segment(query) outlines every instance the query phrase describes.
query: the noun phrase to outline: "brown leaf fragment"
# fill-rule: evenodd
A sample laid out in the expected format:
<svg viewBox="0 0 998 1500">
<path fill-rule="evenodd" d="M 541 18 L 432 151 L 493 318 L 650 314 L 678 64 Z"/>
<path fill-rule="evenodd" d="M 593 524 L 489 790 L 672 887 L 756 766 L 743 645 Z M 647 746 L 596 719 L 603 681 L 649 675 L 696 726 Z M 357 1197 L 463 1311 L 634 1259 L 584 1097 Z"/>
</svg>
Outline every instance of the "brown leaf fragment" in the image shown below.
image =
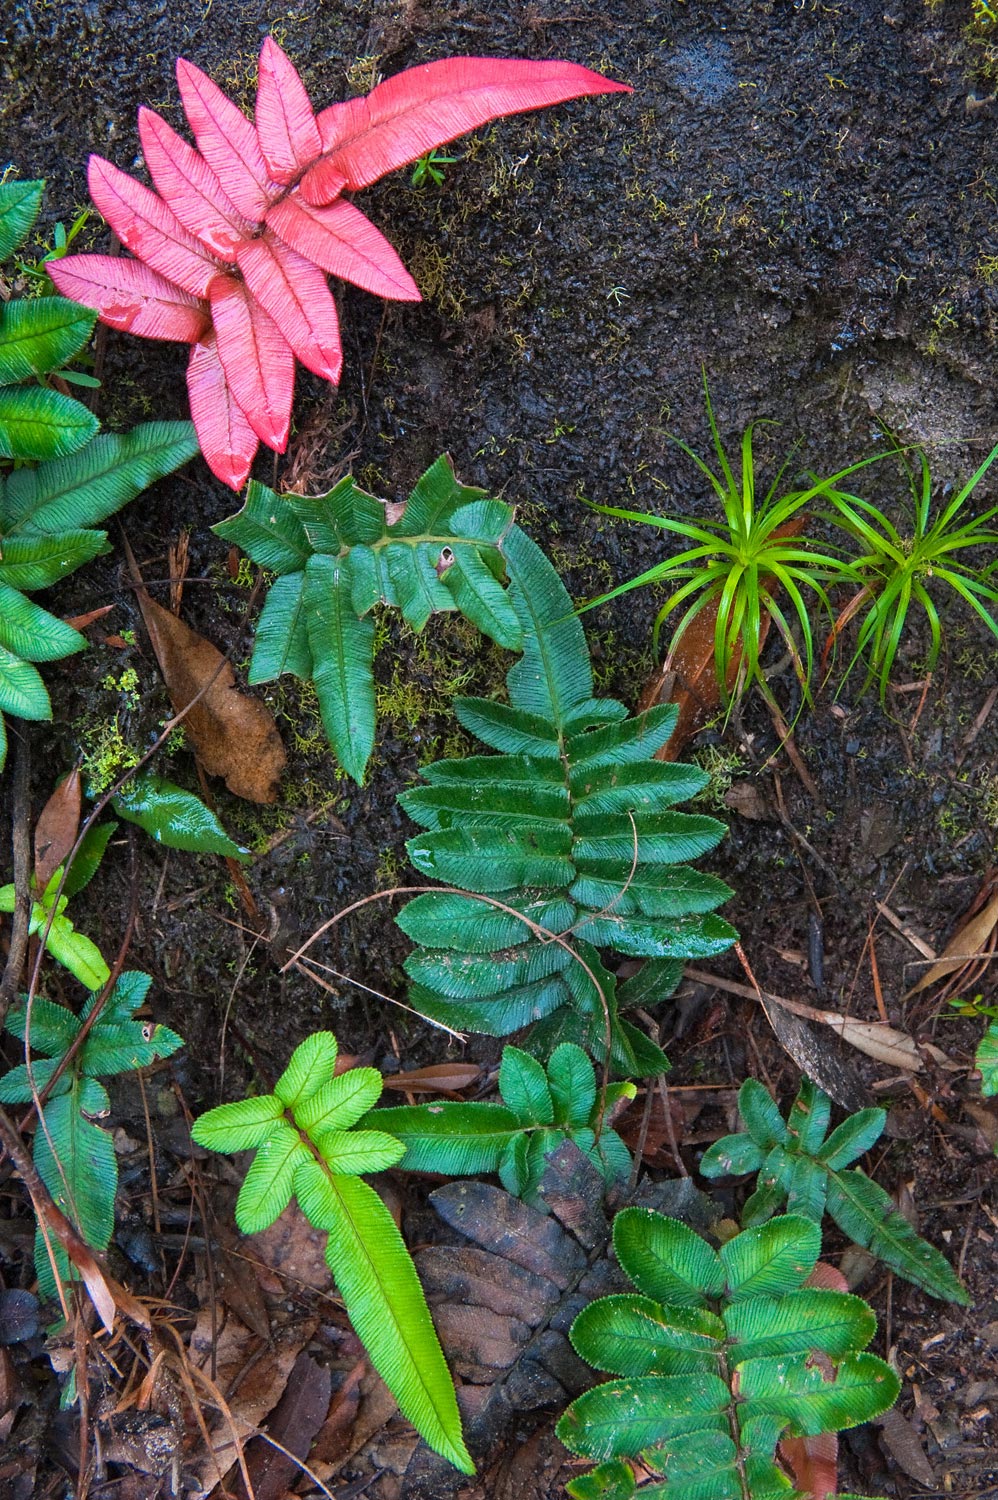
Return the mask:
<svg viewBox="0 0 998 1500">
<path fill-rule="evenodd" d="M 881 1429 L 883 1446 L 906 1475 L 918 1483 L 930 1488 L 935 1488 L 937 1483 L 935 1472 L 925 1453 L 922 1443 L 914 1429 L 895 1406 L 876 1420 Z"/>
<path fill-rule="evenodd" d="M 300 1469 L 295 1459 L 307 1459 L 313 1440 L 323 1424 L 329 1405 L 332 1373 L 303 1352 L 296 1361 L 281 1398 L 267 1422 L 267 1434 L 289 1452 L 283 1453 L 263 1436 L 254 1437 L 246 1447 L 245 1458 L 255 1500 L 282 1500 Z M 247 1489 L 237 1468 L 230 1475 L 225 1486 L 216 1486 L 212 1496 L 221 1496 L 224 1491 L 239 1500 L 247 1500 Z"/>
<path fill-rule="evenodd" d="M 601 1174 L 573 1141 L 567 1140 L 550 1155 L 538 1189 L 539 1194 L 554 1215 L 585 1249 L 589 1250 L 606 1243 L 611 1231 L 602 1205 L 606 1192 L 606 1185 Z"/>
<path fill-rule="evenodd" d="M 81 631 L 91 624 L 104 617 L 116 607 L 113 603 L 105 606 L 99 607 L 77 616 L 65 618 L 64 623 L 77 631 Z"/>
<path fill-rule="evenodd" d="M 823 1433 L 816 1436 L 784 1438 L 779 1445 L 780 1456 L 789 1466 L 793 1475 L 795 1488 L 812 1500 L 826 1500 L 837 1489 L 838 1465 L 838 1439 L 835 1433 Z"/>
<path fill-rule="evenodd" d="M 41 812 L 36 824 L 34 836 L 34 873 L 36 890 L 43 891 L 58 867 L 64 863 L 76 840 L 81 814 L 81 781 L 79 769 L 75 767 L 54 790 Z"/>
<path fill-rule="evenodd" d="M 149 636 L 176 712 L 180 714 L 206 685 L 210 684 L 183 721 L 201 764 L 210 775 L 222 776 L 233 794 L 258 803 L 275 802 L 286 756 L 273 716 L 262 701 L 237 690 L 233 669 L 214 645 L 139 590 L 137 596 Z"/>
<path fill-rule="evenodd" d="M 980 908 L 972 913 L 948 942 L 938 960 L 904 996 L 905 1000 L 931 987 L 947 976 L 971 969 L 987 955 L 994 953 L 998 934 L 998 890 Z"/>
<path fill-rule="evenodd" d="M 391 1090 L 416 1094 L 429 1093 L 456 1093 L 477 1083 L 482 1078 L 482 1070 L 477 1064 L 452 1062 L 435 1064 L 390 1075 L 384 1076 L 384 1087 Z"/>
</svg>

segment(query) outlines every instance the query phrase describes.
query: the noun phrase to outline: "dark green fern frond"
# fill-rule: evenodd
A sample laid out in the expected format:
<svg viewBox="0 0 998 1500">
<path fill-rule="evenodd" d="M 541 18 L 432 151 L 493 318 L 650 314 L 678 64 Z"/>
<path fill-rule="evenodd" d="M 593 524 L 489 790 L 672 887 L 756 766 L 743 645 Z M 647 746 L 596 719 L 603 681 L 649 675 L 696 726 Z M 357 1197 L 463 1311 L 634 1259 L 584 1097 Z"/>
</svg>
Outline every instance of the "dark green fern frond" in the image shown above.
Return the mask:
<svg viewBox="0 0 998 1500">
<path fill-rule="evenodd" d="M 713 912 L 731 893 L 721 881 L 686 864 L 716 846 L 725 829 L 716 819 L 674 811 L 675 806 L 700 790 L 707 777 L 694 767 L 653 760 L 672 730 L 677 710 L 664 705 L 633 719 L 616 700 L 595 698 L 584 632 L 557 573 L 536 545 L 514 527 L 503 546 L 511 581 L 509 597 L 523 630 L 524 651 L 507 676 L 509 704 L 461 698 L 454 704 L 460 723 L 501 754 L 432 764 L 422 772 L 426 783 L 403 794 L 399 802 L 425 832 L 407 843 L 411 861 L 422 873 L 470 894 L 429 893 L 408 903 L 397 920 L 418 946 L 407 962 L 415 1008 L 449 1025 L 503 1036 L 537 1021 L 529 1046 L 546 1055 L 558 1042 L 573 1041 L 601 1059 L 609 1036 L 614 1067 L 629 1075 L 661 1072 L 668 1066 L 663 1054 L 617 1014 L 628 999 L 627 984 L 619 992 L 597 949 L 651 960 L 639 977 L 644 1004 L 672 993 L 686 960 L 716 955 L 731 945 L 735 931 Z"/>
</svg>

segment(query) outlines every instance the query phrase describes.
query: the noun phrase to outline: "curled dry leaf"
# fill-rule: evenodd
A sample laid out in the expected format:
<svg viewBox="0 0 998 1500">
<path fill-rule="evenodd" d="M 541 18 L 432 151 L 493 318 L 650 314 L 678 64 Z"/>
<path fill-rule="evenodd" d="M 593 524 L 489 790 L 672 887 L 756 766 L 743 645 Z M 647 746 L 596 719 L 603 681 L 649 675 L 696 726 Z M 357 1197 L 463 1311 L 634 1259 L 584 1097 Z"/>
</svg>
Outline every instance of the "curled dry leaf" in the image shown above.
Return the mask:
<svg viewBox="0 0 998 1500">
<path fill-rule="evenodd" d="M 939 958 L 903 998 L 909 998 L 949 978 L 940 998 L 950 994 L 961 985 L 974 982 L 998 947 L 998 877 L 992 875 L 978 894 L 967 918 L 949 941 Z"/>
<path fill-rule="evenodd" d="M 35 886 L 38 891 L 44 891 L 57 868 L 64 863 L 76 840 L 81 815 L 81 780 L 78 768 L 74 768 L 55 789 L 39 816 L 34 833 L 34 872 Z"/>
<path fill-rule="evenodd" d="M 261 804 L 276 801 L 280 776 L 287 760 L 273 717 L 264 703 L 237 688 L 233 669 L 214 645 L 139 590 L 138 599 L 149 636 L 176 712 L 181 713 L 208 683 L 203 695 L 184 718 L 184 724 L 198 757 L 208 774 L 222 776 L 232 794 Z"/>
</svg>

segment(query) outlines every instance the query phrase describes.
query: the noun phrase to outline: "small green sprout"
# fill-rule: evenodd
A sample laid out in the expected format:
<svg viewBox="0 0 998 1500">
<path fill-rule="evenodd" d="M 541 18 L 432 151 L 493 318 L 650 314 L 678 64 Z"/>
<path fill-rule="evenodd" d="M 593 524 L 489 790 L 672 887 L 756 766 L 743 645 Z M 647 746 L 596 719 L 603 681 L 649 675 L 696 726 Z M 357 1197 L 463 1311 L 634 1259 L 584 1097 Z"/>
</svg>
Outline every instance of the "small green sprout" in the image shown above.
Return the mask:
<svg viewBox="0 0 998 1500">
<path fill-rule="evenodd" d="M 414 165 L 410 180 L 413 188 L 424 189 L 430 179 L 438 186 L 443 186 L 445 174 L 444 168 L 459 161 L 460 157 L 447 155 L 436 150 L 432 150 L 417 160 Z"/>
</svg>

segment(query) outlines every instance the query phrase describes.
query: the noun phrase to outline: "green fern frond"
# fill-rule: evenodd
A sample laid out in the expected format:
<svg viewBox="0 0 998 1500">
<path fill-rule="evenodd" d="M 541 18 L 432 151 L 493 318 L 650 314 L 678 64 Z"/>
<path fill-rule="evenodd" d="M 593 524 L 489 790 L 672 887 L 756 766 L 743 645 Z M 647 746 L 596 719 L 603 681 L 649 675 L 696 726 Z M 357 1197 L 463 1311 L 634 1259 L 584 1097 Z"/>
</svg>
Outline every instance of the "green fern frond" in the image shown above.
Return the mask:
<svg viewBox="0 0 998 1500">
<path fill-rule="evenodd" d="M 407 844 L 412 862 L 420 872 L 469 894 L 427 893 L 407 903 L 397 922 L 418 947 L 406 962 L 415 1009 L 450 1026 L 501 1036 L 536 1022 L 529 1048 L 545 1056 L 560 1042 L 573 1042 L 602 1059 L 609 1039 L 614 1069 L 631 1076 L 660 1072 L 668 1067 L 664 1054 L 620 1019 L 614 979 L 596 949 L 653 960 L 657 999 L 671 994 L 685 960 L 719 954 L 732 944 L 735 931 L 713 911 L 731 893 L 721 881 L 686 864 L 715 847 L 725 830 L 716 819 L 672 810 L 704 785 L 705 776 L 694 767 L 657 762 L 653 757 L 670 735 L 677 711 L 668 705 L 634 718 L 616 701 L 596 698 L 583 629 L 557 573 L 534 543 L 514 527 L 503 544 L 511 581 L 509 599 L 520 624 L 525 650 L 508 674 L 509 705 L 474 699 L 455 700 L 460 723 L 501 753 L 433 764 L 423 771 L 425 784 L 402 794 L 400 804 L 425 831 Z"/>
<path fill-rule="evenodd" d="M 748 1078 L 739 1092 L 739 1109 L 748 1133 L 723 1137 L 706 1151 L 699 1170 L 708 1178 L 758 1171 L 757 1189 L 745 1204 L 742 1217 L 745 1224 L 760 1224 L 786 1203 L 791 1212 L 804 1214 L 819 1225 L 826 1211 L 848 1237 L 933 1297 L 967 1306 L 970 1297 L 942 1254 L 920 1236 L 895 1207 L 888 1193 L 858 1169 L 848 1167 L 880 1138 L 887 1117 L 883 1110 L 870 1108 L 855 1113 L 828 1134 L 832 1101 L 806 1077 L 785 1123 L 762 1083 Z"/>
<path fill-rule="evenodd" d="M 440 1102 L 373 1110 L 362 1124 L 386 1131 L 403 1143 L 406 1152 L 399 1164 L 405 1170 L 440 1172 L 452 1176 L 497 1172 L 507 1190 L 541 1211 L 547 1207 L 537 1190 L 549 1155 L 570 1138 L 593 1163 L 608 1185 L 627 1179 L 632 1163 L 625 1143 L 606 1122 L 615 1103 L 635 1096 L 633 1083 L 612 1084 L 601 1098 L 593 1065 L 583 1050 L 569 1042 L 557 1047 L 545 1066 L 525 1052 L 509 1044 L 504 1049 L 499 1075 L 500 1102 Z"/>
<path fill-rule="evenodd" d="M 688 1500 L 792 1500 L 795 1488 L 780 1464 L 777 1449 L 780 1438 L 834 1432 L 870 1420 L 894 1404 L 900 1384 L 890 1365 L 865 1351 L 877 1325 L 872 1309 L 856 1296 L 807 1286 L 821 1246 L 817 1225 L 792 1214 L 737 1235 L 717 1251 L 681 1222 L 645 1209 L 627 1208 L 617 1215 L 612 1233 L 618 1260 L 640 1293 L 609 1296 L 591 1303 L 575 1318 L 570 1335 L 577 1352 L 595 1367 L 618 1377 L 579 1396 L 560 1419 L 557 1436 L 573 1451 L 597 1462 L 596 1468 L 567 1486 L 574 1500 L 624 1500 L 637 1490 L 632 1458 L 658 1478 L 640 1492 Z"/>
<path fill-rule="evenodd" d="M 321 1030 L 300 1043 L 270 1095 L 223 1104 L 198 1118 L 191 1139 L 208 1149 L 228 1153 L 251 1148 L 256 1153 L 241 1187 L 236 1208 L 236 1221 L 245 1234 L 259 1231 L 274 1221 L 294 1197 L 311 1225 L 330 1234 L 325 1255 L 349 1316 L 374 1365 L 404 1413 L 429 1444 L 465 1473 L 475 1472 L 463 1440 L 454 1388 L 411 1257 L 386 1205 L 359 1176 L 383 1170 L 398 1163 L 407 1147 L 377 1125 L 389 1111 L 368 1114 L 383 1089 L 381 1075 L 373 1068 L 354 1068 L 333 1076 L 338 1050 L 334 1034 Z"/>
<path fill-rule="evenodd" d="M 258 626 L 249 677 L 250 683 L 270 682 L 286 672 L 314 682 L 326 735 L 345 771 L 361 782 L 374 744 L 376 717 L 373 669 L 375 604 L 396 607 L 415 630 L 422 630 L 433 613 L 457 610 L 500 644 L 516 650 L 520 643 L 520 627 L 501 582 L 505 574 L 502 545 L 514 519 L 510 507 L 458 482 L 449 458 L 441 456 L 421 478 L 402 508 L 360 490 L 349 475 L 324 497 L 281 496 L 251 480 L 244 509 L 212 529 L 242 548 L 255 562 L 279 575 L 270 590 Z"/>
<path fill-rule="evenodd" d="M 96 1078 L 132 1070 L 169 1056 L 184 1043 L 169 1027 L 133 1018 L 151 986 L 151 977 L 138 971 L 123 972 L 79 1048 L 61 1073 L 41 1109 L 33 1147 L 35 1166 L 54 1200 L 88 1245 L 99 1252 L 107 1249 L 113 1231 L 117 1165 L 110 1132 L 95 1122 L 111 1109 L 107 1093 Z M 94 994 L 78 1017 L 65 1007 L 38 995 L 29 1006 L 23 1001 L 8 1013 L 6 1028 L 41 1057 L 17 1066 L 0 1078 L 0 1103 L 33 1103 L 50 1082 L 98 1002 Z M 63 1249 L 53 1243 L 50 1254 L 40 1233 L 35 1242 L 36 1269 L 42 1296 L 55 1297 L 58 1281 L 68 1285 L 75 1274 Z"/>
</svg>

